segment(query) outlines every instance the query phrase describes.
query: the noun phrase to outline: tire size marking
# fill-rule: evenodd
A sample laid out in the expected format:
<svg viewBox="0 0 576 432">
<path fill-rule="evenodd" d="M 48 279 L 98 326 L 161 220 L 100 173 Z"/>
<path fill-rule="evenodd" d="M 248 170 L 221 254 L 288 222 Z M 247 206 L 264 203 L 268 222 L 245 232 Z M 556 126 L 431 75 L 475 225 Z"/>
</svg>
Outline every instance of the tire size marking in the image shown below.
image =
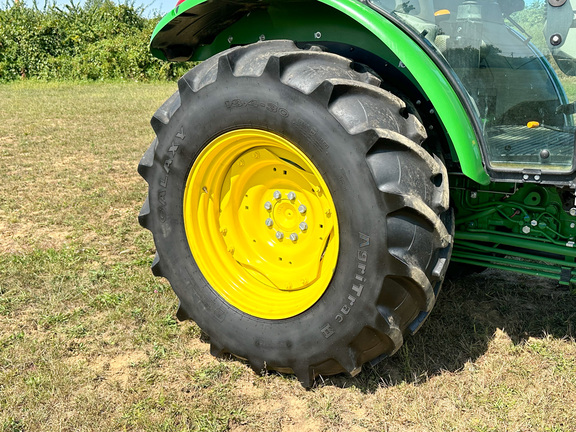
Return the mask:
<svg viewBox="0 0 576 432">
<path fill-rule="evenodd" d="M 294 119 L 291 123 L 294 127 L 301 131 L 314 145 L 320 152 L 327 152 L 330 146 L 329 145 L 318 132 L 318 129 L 312 126 L 303 119 Z"/>
<path fill-rule="evenodd" d="M 231 110 L 235 108 L 253 107 L 254 108 L 263 108 L 270 112 L 277 114 L 285 118 L 289 117 L 289 112 L 284 108 L 280 107 L 276 104 L 270 102 L 268 103 L 254 99 L 246 101 L 238 99 L 229 100 L 224 102 L 227 109 Z"/>
<path fill-rule="evenodd" d="M 340 309 L 333 319 L 338 323 L 342 323 L 347 316 L 351 311 L 356 302 L 361 296 L 364 289 L 364 284 L 366 280 L 366 274 L 368 255 L 368 251 L 364 249 L 370 245 L 370 236 L 359 232 L 360 243 L 356 258 L 356 270 L 350 291 L 346 299 L 346 303 L 342 305 Z M 328 323 L 320 330 L 326 338 L 329 338 L 335 331 Z"/>
<path fill-rule="evenodd" d="M 157 195 L 158 203 L 158 208 L 159 218 L 163 224 L 166 220 L 166 189 L 168 185 L 169 175 L 171 170 L 171 166 L 174 161 L 176 155 L 181 144 L 182 143 L 176 143 L 176 141 L 172 141 L 171 145 L 166 152 L 167 157 L 165 159 L 163 163 L 164 176 L 160 178 L 159 184 L 162 189 L 159 190 Z M 183 141 L 186 137 L 184 133 L 183 127 L 181 127 L 179 132 L 175 134 L 177 138 Z"/>
</svg>

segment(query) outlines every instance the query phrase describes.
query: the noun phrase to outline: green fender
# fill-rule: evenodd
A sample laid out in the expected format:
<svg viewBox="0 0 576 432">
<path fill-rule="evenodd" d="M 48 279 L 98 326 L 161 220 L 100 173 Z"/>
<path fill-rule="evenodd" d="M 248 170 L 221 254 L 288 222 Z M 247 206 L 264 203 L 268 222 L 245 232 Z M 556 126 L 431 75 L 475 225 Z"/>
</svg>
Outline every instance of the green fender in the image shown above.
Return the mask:
<svg viewBox="0 0 576 432">
<path fill-rule="evenodd" d="M 470 116 L 452 85 L 436 63 L 430 57 L 409 35 L 381 14 L 366 5 L 355 0 L 186 0 L 166 15 L 155 28 L 151 41 L 151 52 L 158 58 L 172 61 L 203 60 L 234 45 L 251 43 L 264 39 L 289 39 L 302 42 L 342 42 L 361 47 L 388 60 L 397 58 L 399 67 L 421 90 L 431 102 L 449 137 L 464 175 L 481 184 L 488 184 L 490 179 L 483 166 L 480 146 Z"/>
</svg>

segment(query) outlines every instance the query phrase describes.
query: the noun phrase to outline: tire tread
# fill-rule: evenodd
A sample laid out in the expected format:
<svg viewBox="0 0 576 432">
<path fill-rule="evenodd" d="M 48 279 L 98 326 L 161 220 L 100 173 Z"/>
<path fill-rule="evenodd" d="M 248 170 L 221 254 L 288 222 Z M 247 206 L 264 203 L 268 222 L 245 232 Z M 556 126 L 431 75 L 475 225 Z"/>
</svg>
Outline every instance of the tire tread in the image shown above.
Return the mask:
<svg viewBox="0 0 576 432">
<path fill-rule="evenodd" d="M 256 372 L 268 369 L 293 371 L 305 387 L 311 386 L 317 375 L 346 371 L 351 374 L 358 373 L 373 347 L 362 348 L 363 340 L 377 341 L 385 350 L 378 358 L 394 354 L 403 343 L 403 336 L 417 320 L 419 327 L 433 306 L 443 275 L 435 277 L 430 274 L 440 258 L 448 259 L 451 251 L 452 235 L 443 220 L 448 208 L 448 183 L 446 170 L 440 159 L 426 152 L 420 145 L 426 138 L 426 130 L 415 116 L 407 112 L 406 105 L 399 97 L 379 87 L 381 79 L 368 68 L 314 46 L 306 50 L 299 49 L 292 41 L 267 41 L 244 47 L 236 47 L 220 53 L 199 65 L 183 76 L 178 83 L 179 90 L 158 109 L 150 121 L 157 136 L 143 157 L 137 170 L 150 184 L 151 180 L 150 169 L 153 165 L 156 146 L 171 118 L 189 96 L 225 77 L 257 77 L 265 74 L 323 104 L 348 133 L 365 137 L 366 161 L 371 170 L 375 187 L 379 189 L 381 198 L 391 208 L 388 218 L 400 213 L 414 213 L 432 227 L 428 240 L 434 245 L 438 259 L 425 269 L 411 267 L 415 262 L 405 255 L 412 253 L 407 249 L 392 255 L 389 262 L 394 262 L 395 278 L 409 280 L 407 294 L 417 309 L 416 316 L 400 318 L 384 304 L 375 305 L 373 315 L 367 318 L 368 323 L 350 343 L 344 354 L 340 352 L 315 366 L 298 359 L 286 359 L 286 364 L 269 365 L 256 353 L 246 360 Z M 386 170 L 390 167 L 391 152 L 407 154 L 415 163 L 409 174 L 424 175 L 426 192 L 423 197 L 404 182 L 390 180 Z M 139 217 L 140 224 L 154 232 L 154 223 L 150 213 L 150 202 L 146 199 Z M 231 351 L 218 342 L 216 334 L 211 340 L 211 353 L 219 357 Z M 161 257 L 157 252 L 152 265 L 153 275 L 171 277 L 163 270 Z M 194 317 L 181 303 L 178 317 Z M 382 127 L 383 103 L 389 108 L 386 112 L 386 128 Z"/>
</svg>

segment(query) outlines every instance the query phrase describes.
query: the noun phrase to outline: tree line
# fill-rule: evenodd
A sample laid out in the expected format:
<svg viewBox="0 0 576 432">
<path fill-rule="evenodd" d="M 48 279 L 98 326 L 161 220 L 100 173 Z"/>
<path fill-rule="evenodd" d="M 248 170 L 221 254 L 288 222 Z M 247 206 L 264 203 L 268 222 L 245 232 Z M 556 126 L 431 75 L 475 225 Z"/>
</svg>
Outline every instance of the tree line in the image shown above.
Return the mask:
<svg viewBox="0 0 576 432">
<path fill-rule="evenodd" d="M 190 63 L 179 64 L 164 62 L 155 58 L 150 54 L 148 46 L 151 34 L 160 17 L 144 18 L 144 8 L 139 8 L 130 3 L 116 4 L 110 0 L 88 0 L 82 5 L 71 3 L 61 6 L 54 3 L 38 7 L 36 3 L 29 6 L 18 0 L 9 0 L 0 11 L 0 81 L 9 81 L 25 78 L 68 80 L 89 80 L 112 79 L 143 80 L 172 79 L 180 76 L 191 67 Z"/>
</svg>

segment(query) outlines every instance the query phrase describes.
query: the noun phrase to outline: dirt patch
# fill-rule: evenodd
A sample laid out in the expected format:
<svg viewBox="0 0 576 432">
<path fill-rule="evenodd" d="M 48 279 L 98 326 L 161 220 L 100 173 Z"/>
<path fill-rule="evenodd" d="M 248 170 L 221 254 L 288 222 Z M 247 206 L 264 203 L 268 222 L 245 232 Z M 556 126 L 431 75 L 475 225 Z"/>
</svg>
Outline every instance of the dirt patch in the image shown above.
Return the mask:
<svg viewBox="0 0 576 432">
<path fill-rule="evenodd" d="M 98 380 L 105 380 L 118 383 L 124 386 L 128 385 L 131 379 L 136 373 L 134 369 L 138 364 L 146 360 L 148 357 L 144 352 L 138 351 L 129 352 L 120 354 L 114 357 L 104 356 L 99 356 L 86 362 L 86 366 L 95 372 Z"/>
<path fill-rule="evenodd" d="M 21 254 L 29 252 L 35 248 L 45 249 L 54 248 L 60 248 L 67 243 L 73 232 L 62 227 L 54 227 L 42 226 L 31 221 L 27 221 L 12 223 L 8 222 L 2 211 L 0 211 L 0 254 Z"/>
</svg>

